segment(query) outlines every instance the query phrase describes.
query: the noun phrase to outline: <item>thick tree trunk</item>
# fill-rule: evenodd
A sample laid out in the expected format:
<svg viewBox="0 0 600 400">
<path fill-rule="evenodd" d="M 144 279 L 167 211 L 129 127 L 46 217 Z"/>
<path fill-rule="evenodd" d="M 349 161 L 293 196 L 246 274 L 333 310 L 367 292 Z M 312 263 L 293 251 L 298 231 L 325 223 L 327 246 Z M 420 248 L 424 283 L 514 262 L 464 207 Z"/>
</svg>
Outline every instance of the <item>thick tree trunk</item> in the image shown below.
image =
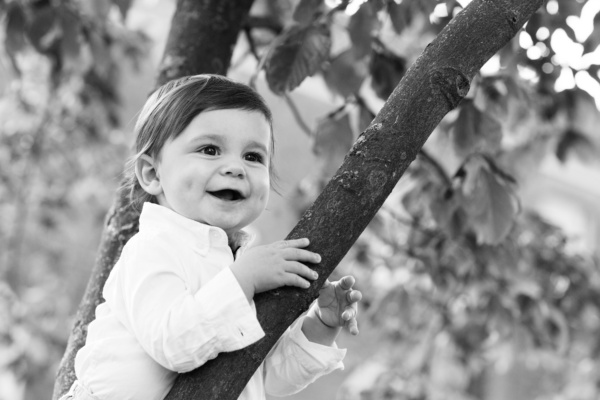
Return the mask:
<svg viewBox="0 0 600 400">
<path fill-rule="evenodd" d="M 232 54 L 241 28 L 248 16 L 253 0 L 178 0 L 165 50 L 159 71 L 157 82 L 158 87 L 170 80 L 184 76 L 202 73 L 226 74 L 230 64 Z"/>
<path fill-rule="evenodd" d="M 223 74 L 227 71 L 238 35 L 249 12 L 253 0 L 179 0 L 172 21 L 172 26 L 156 85 L 160 86 L 169 80 L 192 74 L 205 73 Z M 94 266 L 83 298 L 79 306 L 75 322 L 62 360 L 57 373 L 52 399 L 56 400 L 69 389 L 75 379 L 74 360 L 77 351 L 84 345 L 87 334 L 87 326 L 93 320 L 96 306 L 102 302 L 101 292 L 107 278 L 118 258 L 124 245 L 138 229 L 139 213 L 129 207 L 126 194 L 119 191 L 107 216 L 105 227 Z"/>
<path fill-rule="evenodd" d="M 319 273 L 319 280 L 307 291 L 286 288 L 259 294 L 255 299 L 260 323 L 267 336 L 253 345 L 232 353 L 223 353 L 194 371 L 180 376 L 166 400 L 200 399 L 205 400 L 233 400 L 237 398 L 252 375 L 281 335 L 318 295 L 318 290 L 371 220 L 441 119 L 460 102 L 469 90 L 471 80 L 484 63 L 506 44 L 542 4 L 544 0 L 474 0 L 467 8 L 457 15 L 428 47 L 406 74 L 371 125 L 362 133 L 346 157 L 342 165 L 312 206 L 307 210 L 288 238 L 308 237 L 311 241 L 310 250 L 320 253 L 323 261 L 314 267 Z"/>
</svg>

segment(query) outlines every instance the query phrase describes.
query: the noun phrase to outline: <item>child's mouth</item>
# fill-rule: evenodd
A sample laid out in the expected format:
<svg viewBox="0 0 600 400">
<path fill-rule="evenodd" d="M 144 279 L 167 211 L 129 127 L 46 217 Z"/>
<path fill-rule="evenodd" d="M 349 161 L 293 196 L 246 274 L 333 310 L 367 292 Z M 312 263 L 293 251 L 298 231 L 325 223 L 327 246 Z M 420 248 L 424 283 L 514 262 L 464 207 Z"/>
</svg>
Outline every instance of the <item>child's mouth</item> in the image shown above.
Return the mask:
<svg viewBox="0 0 600 400">
<path fill-rule="evenodd" d="M 213 191 L 208 193 L 215 197 L 216 197 L 222 200 L 229 201 L 233 201 L 240 200 L 244 199 L 244 197 L 239 191 L 231 189 L 225 189 L 223 190 Z"/>
</svg>

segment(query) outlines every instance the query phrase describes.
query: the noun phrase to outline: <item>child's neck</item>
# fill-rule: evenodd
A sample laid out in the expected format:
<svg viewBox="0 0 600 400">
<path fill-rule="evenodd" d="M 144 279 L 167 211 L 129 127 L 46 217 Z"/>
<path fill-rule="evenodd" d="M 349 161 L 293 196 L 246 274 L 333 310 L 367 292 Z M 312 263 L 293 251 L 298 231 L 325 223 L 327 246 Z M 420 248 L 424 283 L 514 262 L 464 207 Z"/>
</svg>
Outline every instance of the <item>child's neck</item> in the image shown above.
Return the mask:
<svg viewBox="0 0 600 400">
<path fill-rule="evenodd" d="M 238 248 L 240 247 L 239 240 L 240 234 L 239 236 L 239 231 L 238 231 L 231 233 L 227 233 L 228 240 L 228 244 L 231 249 L 234 256 Z"/>
</svg>

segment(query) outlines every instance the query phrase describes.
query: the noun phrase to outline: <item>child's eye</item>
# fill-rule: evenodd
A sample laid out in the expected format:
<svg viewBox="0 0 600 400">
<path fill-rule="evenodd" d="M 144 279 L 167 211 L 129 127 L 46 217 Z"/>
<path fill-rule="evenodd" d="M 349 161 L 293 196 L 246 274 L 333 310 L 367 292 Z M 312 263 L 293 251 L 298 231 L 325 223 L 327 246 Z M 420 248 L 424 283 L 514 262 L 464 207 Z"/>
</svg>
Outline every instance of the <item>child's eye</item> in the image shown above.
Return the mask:
<svg viewBox="0 0 600 400">
<path fill-rule="evenodd" d="M 245 155 L 245 159 L 248 161 L 253 162 L 263 163 L 264 159 L 264 158 L 261 154 L 252 152 Z"/>
<path fill-rule="evenodd" d="M 208 145 L 201 148 L 197 151 L 200 153 L 212 156 L 214 156 L 218 154 L 218 149 L 217 147 L 212 145 Z"/>
</svg>

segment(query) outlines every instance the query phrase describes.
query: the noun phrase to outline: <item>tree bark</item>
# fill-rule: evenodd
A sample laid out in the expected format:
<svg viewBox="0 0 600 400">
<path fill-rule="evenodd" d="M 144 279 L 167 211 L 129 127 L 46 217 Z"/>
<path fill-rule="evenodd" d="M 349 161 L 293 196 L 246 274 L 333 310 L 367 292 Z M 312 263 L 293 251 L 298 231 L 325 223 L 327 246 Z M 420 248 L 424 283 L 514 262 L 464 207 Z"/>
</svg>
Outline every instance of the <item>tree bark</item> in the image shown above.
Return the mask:
<svg viewBox="0 0 600 400">
<path fill-rule="evenodd" d="M 447 113 L 456 107 L 469 90 L 471 80 L 480 68 L 511 39 L 542 4 L 544 0 L 475 0 L 448 24 L 407 72 L 371 125 L 361 134 L 335 175 L 289 235 L 287 239 L 307 237 L 312 241 L 309 249 L 322 255 L 322 263 L 312 266 L 319 274 L 319 279 L 306 291 L 286 287 L 255 296 L 259 322 L 267 335 L 261 341 L 235 352 L 223 353 L 194 371 L 179 376 L 166 400 L 200 399 L 205 400 L 235 400 L 277 340 L 296 318 L 300 316 L 318 295 L 318 290 L 374 216 L 436 126 Z"/>
<path fill-rule="evenodd" d="M 184 76 L 202 73 L 209 73 L 225 75 L 229 67 L 232 54 L 241 28 L 248 16 L 253 0 L 179 0 L 177 5 L 159 72 L 157 87 L 171 80 Z"/>
<path fill-rule="evenodd" d="M 182 76 L 203 73 L 223 74 L 227 71 L 238 35 L 249 12 L 253 0 L 179 0 L 172 21 L 172 25 L 156 84 L 157 87 L 168 81 Z M 76 353 L 85 343 L 88 325 L 94 318 L 96 308 L 102 301 L 102 290 L 109 274 L 121 253 L 123 246 L 138 230 L 139 213 L 128 205 L 127 194 L 117 190 L 115 198 L 107 217 L 96 260 L 83 298 L 79 306 L 74 325 L 71 332 L 66 349 L 58 369 L 52 399 L 56 400 L 66 392 L 75 380 L 74 361 Z"/>
</svg>

